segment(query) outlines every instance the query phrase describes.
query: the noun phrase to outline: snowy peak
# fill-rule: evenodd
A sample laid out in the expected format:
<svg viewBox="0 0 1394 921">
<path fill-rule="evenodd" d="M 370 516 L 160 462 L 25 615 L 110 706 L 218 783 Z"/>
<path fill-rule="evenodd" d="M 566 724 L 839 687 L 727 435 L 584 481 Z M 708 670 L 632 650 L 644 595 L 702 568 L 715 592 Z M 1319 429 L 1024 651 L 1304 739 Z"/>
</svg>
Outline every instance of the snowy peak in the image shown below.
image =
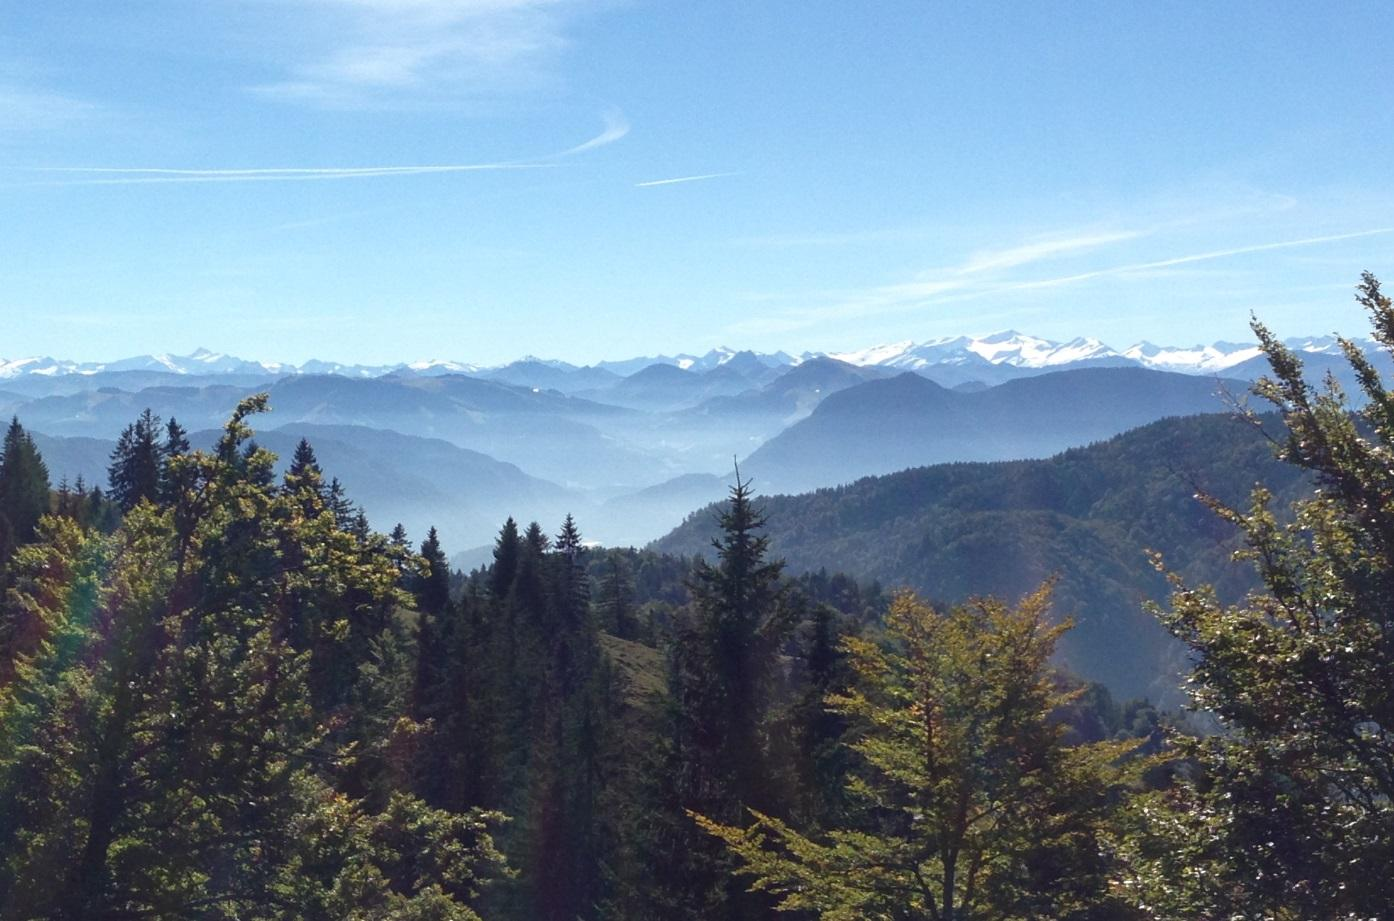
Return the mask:
<svg viewBox="0 0 1394 921">
<path fill-rule="evenodd" d="M 851 364 L 917 370 L 940 365 L 970 365 L 983 363 L 1024 368 L 1044 368 L 1084 361 L 1119 358 L 1119 353 L 1097 339 L 1081 337 L 1062 343 L 1023 334 L 1012 329 L 977 338 L 962 336 L 941 338 L 918 344 L 908 341 L 852 352 L 834 353 L 830 356 Z"/>
<path fill-rule="evenodd" d="M 1150 368 L 1187 373 L 1216 373 L 1258 356 L 1261 352 L 1256 344 L 1218 342 L 1208 346 L 1200 345 L 1189 347 L 1164 347 L 1143 341 L 1123 351 L 1123 356 Z"/>
<path fill-rule="evenodd" d="M 201 347 L 187 355 L 148 354 L 107 362 L 80 362 L 43 356 L 0 360 L 0 380 L 125 372 L 152 372 L 185 376 L 282 377 L 292 375 L 331 375 L 354 377 L 463 375 L 495 377 L 508 370 L 546 371 L 551 376 L 591 375 L 627 377 L 657 364 L 701 374 L 722 368 L 759 377 L 762 368 L 777 371 L 825 356 L 854 366 L 923 372 L 935 368 L 956 369 L 955 375 L 965 380 L 1000 380 L 1003 372 L 1055 369 L 1086 364 L 1129 365 L 1190 374 L 1219 374 L 1263 354 L 1255 342 L 1222 342 L 1178 348 L 1141 341 L 1119 352 L 1097 338 L 1079 337 L 1063 342 L 1006 330 L 979 337 L 955 336 L 922 341 L 904 340 L 857 350 L 833 352 L 804 352 L 797 356 L 781 351 L 766 353 L 719 347 L 700 355 L 685 353 L 640 357 L 579 367 L 568 362 L 529 355 L 505 365 L 485 366 L 448 359 L 433 358 L 388 365 L 367 365 L 311 360 L 299 365 L 248 360 Z M 1286 339 L 1285 344 L 1299 354 L 1341 356 L 1340 342 L 1333 336 L 1311 336 Z M 1360 346 L 1370 348 L 1374 344 L 1357 339 Z M 989 372 L 979 378 L 977 368 Z M 1001 369 L 994 379 L 992 367 Z"/>
</svg>

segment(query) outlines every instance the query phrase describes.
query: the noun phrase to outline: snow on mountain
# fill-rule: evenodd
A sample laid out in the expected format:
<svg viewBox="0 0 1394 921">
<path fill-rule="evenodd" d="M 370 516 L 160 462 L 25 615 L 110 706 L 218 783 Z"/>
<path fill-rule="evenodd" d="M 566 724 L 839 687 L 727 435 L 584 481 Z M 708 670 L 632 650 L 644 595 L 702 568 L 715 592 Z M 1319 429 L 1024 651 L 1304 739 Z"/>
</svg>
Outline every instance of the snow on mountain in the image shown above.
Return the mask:
<svg viewBox="0 0 1394 921">
<path fill-rule="evenodd" d="M 399 370 L 422 376 L 432 376 L 452 374 L 472 374 L 481 370 L 479 366 L 451 360 L 439 359 L 424 359 L 407 363 L 395 369 L 387 369 L 387 373 L 393 370 Z"/>
<path fill-rule="evenodd" d="M 917 346 L 911 339 L 855 351 L 829 353 L 827 357 L 857 366 L 882 366 L 895 367 Z"/>
<path fill-rule="evenodd" d="M 1144 341 L 1124 350 L 1123 355 L 1149 368 L 1186 373 L 1213 373 L 1221 371 L 1260 355 L 1261 351 L 1256 344 L 1220 342 L 1207 346 L 1199 345 L 1187 348 L 1163 347 Z"/>
<path fill-rule="evenodd" d="M 1095 338 L 1082 337 L 1061 342 L 1007 330 L 981 337 L 955 336 L 916 342 L 908 340 L 843 352 L 761 353 L 720 347 L 699 355 L 684 353 L 599 362 L 587 369 L 563 361 L 526 356 L 507 365 L 489 367 L 447 359 L 426 359 L 390 365 L 364 365 L 312 360 L 300 365 L 249 360 L 201 348 L 186 356 L 164 354 L 142 355 L 109 362 L 79 362 L 42 356 L 0 360 L 0 380 L 31 376 L 93 375 L 106 372 L 151 371 L 190 376 L 239 375 L 273 377 L 326 374 L 368 379 L 387 375 L 430 376 L 450 374 L 485 375 L 508 368 L 542 365 L 564 374 L 602 370 L 626 377 L 653 365 L 669 365 L 699 373 L 709 372 L 737 360 L 748 367 L 753 361 L 772 369 L 792 367 L 814 358 L 827 357 L 858 366 L 920 371 L 940 366 L 957 366 L 969 375 L 974 367 L 999 366 L 1024 369 L 1048 369 L 1088 362 L 1133 363 L 1149 368 L 1191 374 L 1217 374 L 1262 355 L 1255 343 L 1218 342 L 1188 347 L 1161 346 L 1143 340 L 1120 352 Z M 1288 338 L 1287 347 L 1304 354 L 1340 355 L 1340 343 L 1332 336 Z"/>
<path fill-rule="evenodd" d="M 937 339 L 918 344 L 907 341 L 851 352 L 833 353 L 829 356 L 855 365 L 919 370 L 938 365 L 968 365 L 982 363 L 1029 368 L 1041 368 L 1083 361 L 1120 357 L 1118 353 L 1097 339 L 1080 337 L 1064 344 L 1008 330 L 979 338 L 962 336 Z"/>
<path fill-rule="evenodd" d="M 27 375 L 54 375 L 59 374 L 74 373 L 78 367 L 77 363 L 69 362 L 61 363 L 49 357 L 31 357 L 18 359 L 0 359 L 0 379 L 7 379 Z"/>
</svg>

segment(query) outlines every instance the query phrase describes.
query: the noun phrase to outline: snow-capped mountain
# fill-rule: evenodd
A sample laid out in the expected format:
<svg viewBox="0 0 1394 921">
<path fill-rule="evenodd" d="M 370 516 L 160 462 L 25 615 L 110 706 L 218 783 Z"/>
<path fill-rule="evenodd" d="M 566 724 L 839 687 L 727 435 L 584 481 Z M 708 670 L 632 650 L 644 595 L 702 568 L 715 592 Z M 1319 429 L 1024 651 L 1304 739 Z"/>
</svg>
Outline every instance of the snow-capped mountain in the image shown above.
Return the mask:
<svg viewBox="0 0 1394 921">
<path fill-rule="evenodd" d="M 594 367 L 610 371 L 621 376 L 628 376 L 646 367 L 657 364 L 670 365 L 686 370 L 701 372 L 709 371 L 726 364 L 744 351 L 722 346 L 700 355 L 685 353 L 637 357 L 628 359 L 600 361 Z M 810 357 L 818 357 L 823 353 L 807 353 L 796 357 L 782 351 L 772 353 L 752 353 L 760 362 L 768 367 L 795 366 Z"/>
<path fill-rule="evenodd" d="M 858 366 L 878 366 L 920 371 L 938 365 L 962 365 L 985 364 L 1027 368 L 1043 368 L 1080 362 L 1119 358 L 1120 354 L 1097 339 L 1081 338 L 1061 343 L 1008 330 L 980 338 L 961 336 L 931 340 L 918 344 L 908 341 L 853 352 L 832 353 L 828 356 Z"/>
<path fill-rule="evenodd" d="M 783 351 L 764 353 L 720 347 L 701 354 L 656 355 L 601 362 L 585 368 L 566 362 L 529 356 L 504 365 L 485 366 L 451 359 L 426 359 L 389 365 L 368 365 L 312 360 L 299 365 L 249 360 L 201 348 L 188 355 L 149 354 L 107 362 L 81 362 L 44 356 L 0 360 L 0 380 L 125 372 L 157 372 L 186 376 L 230 375 L 275 378 L 294 375 L 334 375 L 367 379 L 392 374 L 410 376 L 461 375 L 495 377 L 507 370 L 546 368 L 554 375 L 599 374 L 627 377 L 651 365 L 669 365 L 691 372 L 706 373 L 730 364 L 778 369 L 796 366 L 813 358 L 828 357 L 856 366 L 922 372 L 937 368 L 952 369 L 963 379 L 971 379 L 977 368 L 986 370 L 983 381 L 1006 379 L 1001 375 L 1080 366 L 1131 365 L 1190 374 L 1220 374 L 1262 355 L 1256 343 L 1218 342 L 1187 347 L 1161 346 L 1144 340 L 1120 351 L 1095 338 L 1083 337 L 1061 342 L 1008 330 L 980 337 L 946 337 L 919 342 L 907 340 L 857 350 L 790 354 Z M 1285 344 L 1301 354 L 1340 356 L 1340 345 L 1333 336 L 1288 338 Z"/>
</svg>

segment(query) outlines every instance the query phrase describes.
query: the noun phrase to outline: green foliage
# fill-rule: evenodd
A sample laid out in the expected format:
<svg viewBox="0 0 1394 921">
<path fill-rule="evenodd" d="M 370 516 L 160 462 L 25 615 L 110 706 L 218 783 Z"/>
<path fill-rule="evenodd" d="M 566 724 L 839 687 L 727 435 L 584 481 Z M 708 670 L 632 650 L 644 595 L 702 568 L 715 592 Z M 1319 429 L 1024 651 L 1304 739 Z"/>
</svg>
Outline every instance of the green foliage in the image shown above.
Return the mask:
<svg viewBox="0 0 1394 921">
<path fill-rule="evenodd" d="M 8 427 L 0 453 L 0 568 L 7 562 L 17 546 L 30 540 L 40 517 L 50 510 L 49 482 L 47 469 L 32 439 L 15 418 Z"/>
<path fill-rule="evenodd" d="M 110 496 L 124 511 L 130 511 L 141 500 L 154 502 L 161 497 L 165 451 L 158 440 L 162 421 L 147 408 L 137 420 L 123 430 L 113 451 L 108 473 Z M 167 436 L 172 438 L 174 449 L 187 451 L 187 444 L 180 431 L 176 438 L 174 430 L 167 430 Z"/>
<path fill-rule="evenodd" d="M 272 486 L 272 457 L 250 444 L 249 415 L 266 409 L 264 396 L 241 403 L 213 453 L 182 453 L 169 460 L 168 499 L 142 492 L 113 535 L 105 537 L 67 516 L 41 520 L 36 541 L 20 551 L 0 622 L 3 652 L 0 692 L 0 918 L 468 918 L 481 881 L 500 867 L 489 836 L 496 814 L 434 810 L 401 790 L 391 751 L 413 732 L 404 712 L 410 648 L 396 612 L 402 603 L 399 557 L 382 539 L 345 532 L 329 509 L 306 515 L 303 491 Z"/>
<path fill-rule="evenodd" d="M 1047 663 L 1065 626 L 1047 626 L 1048 589 L 1041 589 L 1015 609 L 985 598 L 940 614 L 909 594 L 896 598 L 887 620 L 888 645 L 858 638 L 844 641 L 856 679 L 849 692 L 829 696 L 828 706 L 854 724 L 851 746 L 861 765 L 847 780 L 848 793 L 861 807 L 853 822 L 820 833 L 802 834 L 786 822 L 751 809 L 755 822 L 744 828 L 696 814 L 698 824 L 728 845 L 757 889 L 777 895 L 781 910 L 802 911 L 832 921 L 859 919 L 1074 918 L 1107 917 L 1106 868 L 1097 856 L 1111 789 L 1122 777 L 1111 765 L 1136 745 L 1128 742 L 1067 747 L 1050 715 L 1071 696 L 1058 690 Z"/>
<path fill-rule="evenodd" d="M 1243 532 L 1247 546 L 1238 555 L 1255 566 L 1264 586 L 1237 604 L 1224 604 L 1210 586 L 1191 587 L 1179 576 L 1163 622 L 1192 649 L 1196 665 L 1190 686 L 1197 705 L 1216 714 L 1226 731 L 1183 748 L 1202 768 L 1198 782 L 1142 806 L 1170 813 L 1133 844 L 1139 865 L 1135 883 L 1141 902 L 1171 906 L 1171 915 L 1214 910 L 1241 917 L 1380 917 L 1389 909 L 1387 869 L 1394 864 L 1394 697 L 1394 402 L 1366 356 L 1348 340 L 1342 343 L 1367 402 L 1356 414 L 1332 378 L 1320 391 L 1303 380 L 1301 361 L 1256 321 L 1253 325 L 1274 371 L 1255 388 L 1282 412 L 1288 434 L 1278 445 L 1281 459 L 1313 476 L 1317 487 L 1283 515 L 1274 510 L 1274 492 L 1259 486 L 1245 511 L 1212 499 L 1209 505 Z M 1367 273 L 1357 296 L 1372 317 L 1375 337 L 1385 349 L 1394 350 L 1394 306 Z M 1179 852 L 1208 870 L 1202 879 L 1176 870 L 1165 853 L 1175 837 L 1187 843 Z"/>
<path fill-rule="evenodd" d="M 985 464 L 949 464 L 910 470 L 803 495 L 761 498 L 770 519 L 770 547 L 794 573 L 845 572 L 886 585 L 905 586 L 942 603 L 958 603 L 981 593 L 1018 600 L 1048 578 L 1056 579 L 1055 604 L 1077 618 L 1078 627 L 1060 639 L 1060 654 L 1071 670 L 1126 697 L 1148 697 L 1174 707 L 1186 702 L 1179 681 L 1187 666 L 1183 648 L 1142 607 L 1141 601 L 1166 599 L 1168 582 L 1147 564 L 1147 550 L 1164 552 L 1171 567 L 1190 581 L 1212 583 L 1225 601 L 1236 601 L 1257 582 L 1250 569 L 1230 562 L 1227 553 L 1240 543 L 1235 529 L 1194 500 L 1198 490 L 1231 503 L 1242 502 L 1257 479 L 1265 480 L 1279 497 L 1290 498 L 1311 487 L 1303 470 L 1274 460 L 1266 435 L 1281 427 L 1268 416 L 1263 429 L 1227 415 L 1166 419 L 1091 446 L 1070 450 L 1048 459 Z M 654 545 L 656 550 L 675 554 L 710 554 L 711 514 L 707 511 Z"/>
</svg>

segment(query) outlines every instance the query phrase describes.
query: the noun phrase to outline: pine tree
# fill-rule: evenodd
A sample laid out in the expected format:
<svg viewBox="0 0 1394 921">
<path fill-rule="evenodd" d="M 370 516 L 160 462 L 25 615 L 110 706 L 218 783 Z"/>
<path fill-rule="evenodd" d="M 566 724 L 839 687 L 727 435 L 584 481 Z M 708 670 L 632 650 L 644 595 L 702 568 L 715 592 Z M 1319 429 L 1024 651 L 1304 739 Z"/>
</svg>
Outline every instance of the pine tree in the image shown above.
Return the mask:
<svg viewBox="0 0 1394 921">
<path fill-rule="evenodd" d="M 696 812 L 722 822 L 737 822 L 748 807 L 776 813 L 784 809 L 774 785 L 765 732 L 771 712 L 769 691 L 779 651 L 792 625 L 780 562 L 767 560 L 768 538 L 759 532 L 765 520 L 754 504 L 750 485 L 738 475 L 720 519 L 721 535 L 714 543 L 716 565 L 698 560 L 690 580 L 691 609 L 679 626 L 670 650 L 669 674 L 672 711 L 669 807 L 678 811 L 663 839 L 661 861 L 672 904 L 694 918 L 756 919 L 769 913 L 769 900 L 750 893 L 730 873 L 730 858 L 681 817 L 682 811 Z"/>
<path fill-rule="evenodd" d="M 353 502 L 349 499 L 343 486 L 337 477 L 332 477 L 326 492 L 325 501 L 329 509 L 333 514 L 338 527 L 342 530 L 349 530 L 353 527 L 356 511 Z"/>
<path fill-rule="evenodd" d="M 189 454 L 191 447 L 185 430 L 175 418 L 171 417 L 166 427 L 166 436 L 163 448 L 163 462 L 161 474 L 161 500 L 167 504 L 173 504 L 180 494 L 183 485 L 180 481 L 181 466 L 179 459 Z"/>
<path fill-rule="evenodd" d="M 298 443 L 283 479 L 283 489 L 296 498 L 304 514 L 308 517 L 314 517 L 326 509 L 326 491 L 323 480 L 323 474 L 311 445 L 306 439 L 302 438 Z"/>
<path fill-rule="evenodd" d="M 162 421 L 146 408 L 137 420 L 122 431 L 111 457 L 108 473 L 110 496 L 126 513 L 142 500 L 157 502 L 161 496 L 164 464 L 163 451 L 158 439 Z"/>
<path fill-rule="evenodd" d="M 23 428 L 16 417 L 12 419 L 0 451 L 0 567 L 10 558 L 16 547 L 29 541 L 41 516 L 50 512 L 50 487 L 47 468 L 32 438 Z"/>
<path fill-rule="evenodd" d="M 517 575 L 521 549 L 518 528 L 513 518 L 509 517 L 504 524 L 496 541 L 493 553 L 493 563 L 490 574 L 490 589 L 495 599 L 505 598 L 509 592 Z"/>
<path fill-rule="evenodd" d="M 414 707 L 417 720 L 424 720 L 431 710 L 430 701 L 439 683 L 446 663 L 445 637 L 450 606 L 450 571 L 448 561 L 441 547 L 436 529 L 431 526 L 420 550 L 420 570 L 409 582 L 419 613 L 417 636 L 417 668 L 414 693 Z"/>
</svg>

